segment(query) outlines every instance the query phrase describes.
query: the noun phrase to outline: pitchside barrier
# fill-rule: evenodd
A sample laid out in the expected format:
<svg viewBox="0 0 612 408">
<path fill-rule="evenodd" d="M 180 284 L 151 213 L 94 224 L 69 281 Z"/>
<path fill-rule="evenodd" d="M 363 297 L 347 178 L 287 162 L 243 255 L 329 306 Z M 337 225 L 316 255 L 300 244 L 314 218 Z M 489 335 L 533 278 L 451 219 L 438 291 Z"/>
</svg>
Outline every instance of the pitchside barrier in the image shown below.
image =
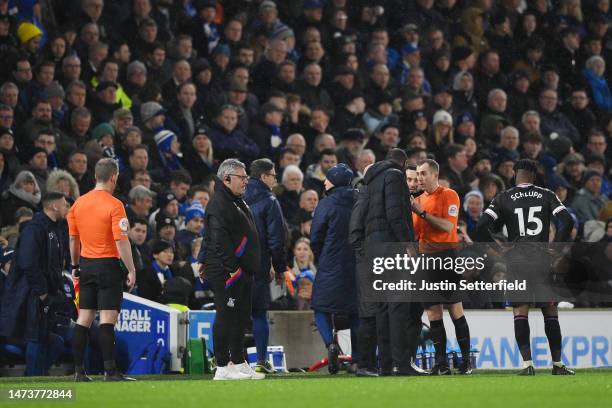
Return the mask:
<svg viewBox="0 0 612 408">
<path fill-rule="evenodd" d="M 147 344 L 161 341 L 171 353 L 169 372 L 183 372 L 184 360 L 188 339 L 204 338 L 210 354 L 214 351 L 212 333 L 215 311 L 198 311 L 180 312 L 172 308 L 139 297 L 124 293 L 124 299 L 116 328 L 117 338 L 117 350 L 121 367 L 128 367 L 137 359 L 143 357 L 137 353 Z M 560 310 L 559 317 L 563 336 L 562 353 L 563 363 L 575 368 L 612 367 L 612 309 L 576 309 L 572 310 Z M 466 315 L 470 328 L 472 349 L 477 350 L 477 368 L 490 369 L 516 369 L 521 367 L 521 358 L 514 338 L 512 312 L 507 310 L 467 310 Z M 327 354 L 315 325 L 312 312 L 282 311 L 271 311 L 268 316 L 270 324 L 270 346 L 283 346 L 288 368 L 307 367 Z M 533 362 L 536 367 L 548 367 L 552 364 L 542 316 L 538 308 L 530 312 L 531 338 Z M 445 314 L 449 350 L 458 349 L 452 322 Z M 350 354 L 350 336 L 342 330 L 339 336 L 342 349 Z"/>
</svg>

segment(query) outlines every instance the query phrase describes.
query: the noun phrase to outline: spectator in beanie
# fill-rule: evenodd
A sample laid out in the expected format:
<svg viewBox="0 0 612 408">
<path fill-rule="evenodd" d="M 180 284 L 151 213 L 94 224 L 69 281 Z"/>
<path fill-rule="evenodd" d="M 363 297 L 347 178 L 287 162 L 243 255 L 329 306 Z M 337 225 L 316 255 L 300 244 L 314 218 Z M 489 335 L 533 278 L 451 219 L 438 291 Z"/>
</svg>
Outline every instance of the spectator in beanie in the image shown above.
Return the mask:
<svg viewBox="0 0 612 408">
<path fill-rule="evenodd" d="M 179 215 L 179 202 L 176 196 L 173 192 L 169 191 L 165 191 L 159 195 L 157 201 L 158 209 L 151 213 L 149 217 L 149 225 L 152 230 L 156 230 L 156 224 L 157 220 L 161 217 L 167 217 L 172 219 L 175 221 L 175 225 L 178 229 L 178 222 L 177 218 Z"/>
<path fill-rule="evenodd" d="M 453 120 L 451 115 L 447 112 L 443 110 L 438 110 L 433 117 L 433 121 L 432 130 L 428 138 L 427 144 L 429 151 L 433 153 L 438 160 L 442 161 L 443 157 L 443 150 L 446 145 L 450 143 L 454 143 L 453 126 Z"/>
<path fill-rule="evenodd" d="M 110 81 L 101 81 L 95 89 L 95 93 L 88 106 L 92 113 L 93 117 L 93 124 L 96 125 L 103 122 L 110 122 L 113 116 L 114 110 L 121 108 L 121 106 L 117 101 L 117 94 L 118 84 Z"/>
<path fill-rule="evenodd" d="M 484 207 L 484 198 L 482 194 L 479 190 L 474 190 L 468 192 L 463 199 L 463 210 L 460 219 L 466 223 L 466 229 L 469 236 L 472 240 L 476 240 L 476 227 L 478 220 L 482 214 Z"/>
<path fill-rule="evenodd" d="M 208 136 L 208 129 L 205 127 L 199 127 L 195 132 L 190 146 L 185 149 L 183 162 L 186 169 L 192 174 L 194 183 L 197 184 L 201 183 L 204 179 L 215 172 L 217 165 L 214 159 L 214 156 L 212 144 Z"/>
<path fill-rule="evenodd" d="M 183 169 L 180 159 L 183 155 L 180 151 L 180 147 L 177 136 L 172 132 L 168 130 L 162 130 L 156 134 L 154 138 L 157 148 L 157 154 L 153 156 L 156 168 L 162 171 L 157 173 L 156 173 L 159 180 L 166 179 L 172 171 Z"/>
<path fill-rule="evenodd" d="M 459 112 L 469 112 L 474 116 L 478 114 L 478 103 L 475 96 L 474 89 L 474 79 L 471 73 L 467 71 L 460 71 L 454 75 L 452 84 L 453 94 L 453 101 L 455 110 Z"/>
<path fill-rule="evenodd" d="M 201 238 L 203 234 L 204 222 L 204 218 L 205 214 L 204 210 L 199 202 L 194 202 L 185 210 L 185 228 L 177 232 L 176 237 L 177 242 L 189 248 L 193 240 L 197 238 Z"/>
<path fill-rule="evenodd" d="M 141 125 L 139 126 L 142 131 L 142 142 L 150 147 L 155 145 L 154 137 L 163 127 L 166 118 L 164 109 L 158 102 L 145 102 L 140 109 L 140 117 Z"/>
</svg>

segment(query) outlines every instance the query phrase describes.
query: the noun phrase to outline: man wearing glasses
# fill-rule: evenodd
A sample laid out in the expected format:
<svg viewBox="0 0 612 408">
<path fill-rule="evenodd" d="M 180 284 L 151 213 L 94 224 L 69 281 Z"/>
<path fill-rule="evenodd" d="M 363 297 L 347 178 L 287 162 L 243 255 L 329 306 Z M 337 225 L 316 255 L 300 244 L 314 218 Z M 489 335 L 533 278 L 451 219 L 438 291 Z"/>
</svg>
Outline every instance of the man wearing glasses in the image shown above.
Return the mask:
<svg viewBox="0 0 612 408">
<path fill-rule="evenodd" d="M 223 380 L 263 379 L 266 375 L 255 372 L 245 360 L 243 350 L 244 334 L 251 317 L 251 311 L 253 276 L 258 270 L 261 259 L 259 241 L 254 217 L 249 207 L 243 199 L 246 190 L 248 178 L 244 164 L 236 159 L 227 159 L 219 167 L 215 184 L 215 192 L 206 209 L 205 226 L 207 233 L 199 259 L 205 262 L 201 273 L 206 275 L 214 293 L 216 316 L 213 330 L 217 367 L 214 380 Z"/>
</svg>

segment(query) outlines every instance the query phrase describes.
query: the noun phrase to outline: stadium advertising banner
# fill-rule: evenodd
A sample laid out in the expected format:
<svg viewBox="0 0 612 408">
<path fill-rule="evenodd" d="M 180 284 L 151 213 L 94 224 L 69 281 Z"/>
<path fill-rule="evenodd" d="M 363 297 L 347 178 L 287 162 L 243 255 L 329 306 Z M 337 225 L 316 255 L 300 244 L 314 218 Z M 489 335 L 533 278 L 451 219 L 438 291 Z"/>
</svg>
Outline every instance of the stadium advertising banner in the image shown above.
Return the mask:
<svg viewBox="0 0 612 408">
<path fill-rule="evenodd" d="M 172 308 L 128 293 L 124 293 L 122 307 L 115 326 L 117 359 L 121 368 L 125 370 L 139 357 L 144 347 L 152 343 L 160 343 L 168 348 L 171 354 L 170 371 L 179 371 L 181 367 L 181 356 L 179 352 L 185 344 L 184 326 L 180 324 L 180 317 L 182 313 Z"/>
<path fill-rule="evenodd" d="M 560 310 L 559 317 L 563 333 L 562 354 L 562 363 L 577 368 L 608 367 L 612 366 L 612 310 Z M 517 369 L 521 367 L 522 361 L 514 335 L 512 311 L 501 311 L 467 310 L 466 315 L 470 328 L 472 348 L 478 349 L 477 368 L 488 369 Z M 535 367 L 549 368 L 552 363 L 547 339 L 544 330 L 544 320 L 538 308 L 530 313 L 532 359 Z M 448 348 L 458 348 L 453 330 L 447 330 L 448 340 Z M 445 316 L 445 327 L 452 327 L 452 322 L 449 316 Z"/>
</svg>

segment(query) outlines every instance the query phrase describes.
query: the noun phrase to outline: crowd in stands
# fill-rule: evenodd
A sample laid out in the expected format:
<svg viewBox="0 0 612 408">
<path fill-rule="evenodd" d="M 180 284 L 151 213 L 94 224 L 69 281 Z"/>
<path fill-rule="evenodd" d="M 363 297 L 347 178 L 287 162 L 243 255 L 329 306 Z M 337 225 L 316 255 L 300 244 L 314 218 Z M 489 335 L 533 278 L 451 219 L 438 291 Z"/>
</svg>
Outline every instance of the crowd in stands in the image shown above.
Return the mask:
<svg viewBox="0 0 612 408">
<path fill-rule="evenodd" d="M 275 307 L 308 309 L 317 266 L 308 240 L 313 211 L 324 194 L 325 173 L 337 163 L 346 163 L 357 176 L 352 185 L 358 185 L 367 165 L 384 159 L 390 148 L 406 149 L 411 164 L 430 156 L 441 164 L 441 183 L 456 190 L 462 200 L 460 239 L 470 241 L 481 213 L 497 193 L 513 185 L 513 164 L 521 157 L 539 162 L 538 184 L 554 191 L 576 219 L 573 240 L 591 242 L 612 240 L 612 146 L 612 69 L 612 14 L 609 0 L 249 0 L 0 0 L 0 244 L 7 255 L 17 240 L 20 226 L 39 210 L 42 197 L 49 192 L 64 192 L 72 201 L 94 188 L 93 167 L 102 156 L 118 159 L 121 171 L 116 196 L 126 204 L 140 296 L 167 303 L 183 303 L 175 298 L 189 288 L 189 307 L 200 308 L 210 301 L 211 291 L 198 277 L 205 210 L 214 189 L 216 168 L 225 158 L 238 158 L 247 165 L 264 156 L 276 162 L 277 185 L 273 190 L 282 208 L 286 232 L 287 261 L 297 285 L 290 296 L 279 281 L 272 292 Z M 0 281 L 4 282 L 10 257 L 2 257 Z"/>
</svg>

